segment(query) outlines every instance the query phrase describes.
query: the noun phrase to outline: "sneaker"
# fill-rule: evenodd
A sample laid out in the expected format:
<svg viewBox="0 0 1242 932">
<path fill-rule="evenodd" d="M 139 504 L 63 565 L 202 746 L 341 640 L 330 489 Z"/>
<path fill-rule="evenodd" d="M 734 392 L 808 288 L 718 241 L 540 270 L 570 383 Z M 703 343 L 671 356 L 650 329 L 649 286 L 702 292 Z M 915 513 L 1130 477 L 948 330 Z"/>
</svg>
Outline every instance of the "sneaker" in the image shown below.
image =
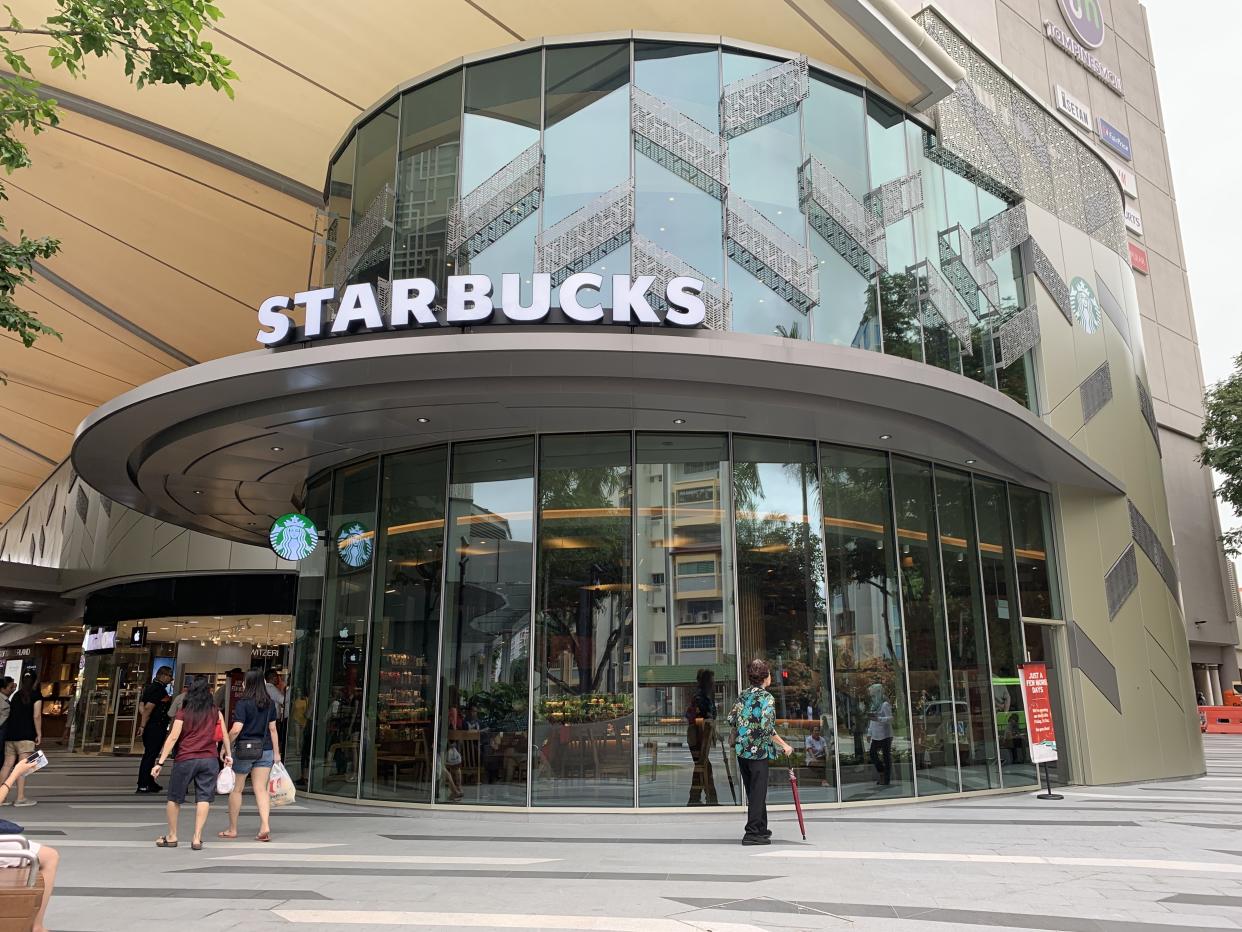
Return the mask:
<svg viewBox="0 0 1242 932">
<path fill-rule="evenodd" d="M 747 846 L 753 846 L 770 845 L 771 841 L 769 837 L 765 836 L 745 836 L 742 840 L 742 845 Z"/>
<path fill-rule="evenodd" d="M 771 829 L 765 829 L 760 833 L 763 837 L 767 838 L 771 838 L 773 833 Z"/>
<path fill-rule="evenodd" d="M 31 799 L 17 800 L 13 805 L 16 807 L 29 807 L 37 805 L 37 801 Z"/>
</svg>

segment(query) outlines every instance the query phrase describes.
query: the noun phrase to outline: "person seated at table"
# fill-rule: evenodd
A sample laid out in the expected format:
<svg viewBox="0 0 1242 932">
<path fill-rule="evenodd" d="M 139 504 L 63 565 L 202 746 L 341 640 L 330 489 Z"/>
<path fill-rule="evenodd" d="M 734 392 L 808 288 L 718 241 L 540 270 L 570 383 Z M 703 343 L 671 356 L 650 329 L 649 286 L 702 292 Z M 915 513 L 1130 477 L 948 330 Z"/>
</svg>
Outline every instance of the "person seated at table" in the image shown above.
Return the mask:
<svg viewBox="0 0 1242 932">
<path fill-rule="evenodd" d="M 814 770 L 818 769 L 824 771 L 821 785 L 828 786 L 827 775 L 827 745 L 820 726 L 816 725 L 812 729 L 811 734 L 806 737 L 804 742 L 806 763 L 808 769 Z"/>
<path fill-rule="evenodd" d="M 467 710 L 462 728 L 469 731 L 481 731 L 481 723 L 479 719 L 477 710 L 474 706 L 470 706 Z"/>
</svg>

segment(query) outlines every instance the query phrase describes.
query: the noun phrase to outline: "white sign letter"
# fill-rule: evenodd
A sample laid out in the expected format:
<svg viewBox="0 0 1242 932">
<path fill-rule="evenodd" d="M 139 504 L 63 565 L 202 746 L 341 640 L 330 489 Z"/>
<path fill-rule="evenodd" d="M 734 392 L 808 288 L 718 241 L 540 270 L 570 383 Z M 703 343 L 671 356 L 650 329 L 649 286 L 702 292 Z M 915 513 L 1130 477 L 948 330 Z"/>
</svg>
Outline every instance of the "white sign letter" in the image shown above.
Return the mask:
<svg viewBox="0 0 1242 932">
<path fill-rule="evenodd" d="M 578 292 L 585 288 L 593 289 L 598 292 L 602 285 L 602 276 L 592 273 L 578 273 L 569 276 L 562 285 L 559 293 L 561 308 L 565 315 L 574 321 L 588 323 L 600 321 L 603 317 L 602 306 L 584 307 L 578 301 Z"/>
<path fill-rule="evenodd" d="M 291 320 L 283 311 L 287 310 L 289 305 L 289 298 L 285 296 L 274 296 L 265 300 L 261 305 L 258 311 L 258 319 L 261 329 L 257 335 L 257 340 L 260 344 L 269 346 L 281 343 L 288 337 L 291 326 Z"/>
<path fill-rule="evenodd" d="M 673 326 L 686 327 L 702 326 L 705 321 L 705 306 L 701 296 L 704 285 L 703 281 L 688 277 L 674 277 L 669 281 L 666 291 L 666 298 L 670 307 L 666 315 L 665 323 Z"/>
<path fill-rule="evenodd" d="M 335 288 L 321 288 L 295 294 L 294 299 L 295 304 L 304 304 L 306 307 L 305 326 L 304 330 L 306 338 L 322 336 L 323 304 L 333 299 L 335 295 Z"/>
<path fill-rule="evenodd" d="M 342 296 L 339 309 L 331 327 L 331 333 L 336 334 L 348 333 L 354 324 L 362 322 L 364 331 L 377 331 L 383 329 L 383 322 L 379 311 L 373 286 L 368 283 L 360 283 L 347 286 Z"/>
<path fill-rule="evenodd" d="M 660 318 L 647 302 L 645 294 L 655 281 L 655 277 L 650 275 L 640 276 L 631 284 L 629 275 L 613 275 L 613 298 L 612 319 L 614 323 L 623 324 L 631 323 L 631 310 L 637 319 L 636 323 L 660 324 Z"/>
<path fill-rule="evenodd" d="M 436 296 L 435 283 L 428 279 L 415 278 L 397 280 L 392 283 L 392 297 L 391 324 L 393 328 L 409 327 L 411 315 L 419 326 L 438 326 L 439 322 L 430 308 Z"/>
<path fill-rule="evenodd" d="M 532 303 L 524 308 L 521 303 L 521 276 L 513 273 L 502 274 L 501 296 L 502 300 L 502 309 L 505 317 L 514 322 L 531 322 L 544 320 L 549 312 L 551 300 L 551 275 L 547 273 L 535 273 L 532 277 Z"/>
<path fill-rule="evenodd" d="M 491 318 L 493 311 L 493 303 L 490 297 L 491 289 L 490 279 L 485 275 L 448 276 L 447 285 L 447 308 L 446 319 L 449 324 L 484 322 Z"/>
</svg>

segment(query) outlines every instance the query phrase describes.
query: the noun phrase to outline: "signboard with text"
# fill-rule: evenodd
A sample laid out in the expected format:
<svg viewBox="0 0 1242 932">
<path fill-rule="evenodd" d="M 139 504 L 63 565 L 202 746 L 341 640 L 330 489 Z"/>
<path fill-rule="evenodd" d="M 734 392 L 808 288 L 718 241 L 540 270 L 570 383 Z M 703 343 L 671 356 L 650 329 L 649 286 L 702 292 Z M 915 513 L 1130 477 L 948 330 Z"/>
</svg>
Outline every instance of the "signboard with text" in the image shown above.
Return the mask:
<svg viewBox="0 0 1242 932">
<path fill-rule="evenodd" d="M 1092 117 L 1089 107 L 1058 84 L 1055 88 L 1056 94 L 1056 107 L 1089 132 L 1092 128 Z"/>
<path fill-rule="evenodd" d="M 1110 159 L 1105 158 L 1105 161 L 1109 166 L 1116 176 L 1124 193 L 1133 199 L 1138 197 L 1137 179 L 1134 172 Z"/>
<path fill-rule="evenodd" d="M 1146 250 L 1135 243 L 1128 242 L 1130 263 L 1132 269 L 1145 275 L 1149 275 L 1149 258 Z"/>
<path fill-rule="evenodd" d="M 1098 133 L 1102 142 L 1119 155 L 1128 161 L 1132 160 L 1132 147 L 1129 137 L 1111 124 L 1102 117 L 1097 120 Z"/>
<path fill-rule="evenodd" d="M 1124 205 L 1124 221 L 1125 225 L 1130 231 L 1139 236 L 1143 236 L 1143 224 L 1141 215 L 1137 208 L 1131 204 Z"/>
<path fill-rule="evenodd" d="M 1050 687 L 1045 663 L 1026 663 L 1021 666 L 1021 687 L 1026 714 L 1027 735 L 1029 744 L 1031 761 L 1037 764 L 1057 761 L 1057 745 L 1050 698 Z"/>
</svg>

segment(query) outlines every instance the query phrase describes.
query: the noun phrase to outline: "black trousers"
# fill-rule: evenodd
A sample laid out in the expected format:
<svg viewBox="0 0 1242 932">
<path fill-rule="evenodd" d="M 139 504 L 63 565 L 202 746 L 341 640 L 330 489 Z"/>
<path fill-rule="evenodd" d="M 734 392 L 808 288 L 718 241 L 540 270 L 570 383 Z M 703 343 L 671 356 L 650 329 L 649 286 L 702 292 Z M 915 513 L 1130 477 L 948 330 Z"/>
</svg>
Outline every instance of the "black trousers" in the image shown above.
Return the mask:
<svg viewBox="0 0 1242 932">
<path fill-rule="evenodd" d="M 892 765 L 892 757 L 891 748 L 893 739 L 891 737 L 884 739 L 872 739 L 870 750 L 871 762 L 880 776 L 881 785 L 889 785 L 891 781 Z"/>
<path fill-rule="evenodd" d="M 745 789 L 748 816 L 745 828 L 745 837 L 766 837 L 768 825 L 767 814 L 767 795 L 769 779 L 769 761 L 765 759 L 754 760 L 738 757 L 741 780 Z"/>
<path fill-rule="evenodd" d="M 151 771 L 158 759 L 158 755 L 167 737 L 166 732 L 162 729 L 149 725 L 144 730 L 142 736 L 144 751 L 139 768 L 137 786 L 141 789 L 159 786 L 151 775 Z"/>
</svg>

